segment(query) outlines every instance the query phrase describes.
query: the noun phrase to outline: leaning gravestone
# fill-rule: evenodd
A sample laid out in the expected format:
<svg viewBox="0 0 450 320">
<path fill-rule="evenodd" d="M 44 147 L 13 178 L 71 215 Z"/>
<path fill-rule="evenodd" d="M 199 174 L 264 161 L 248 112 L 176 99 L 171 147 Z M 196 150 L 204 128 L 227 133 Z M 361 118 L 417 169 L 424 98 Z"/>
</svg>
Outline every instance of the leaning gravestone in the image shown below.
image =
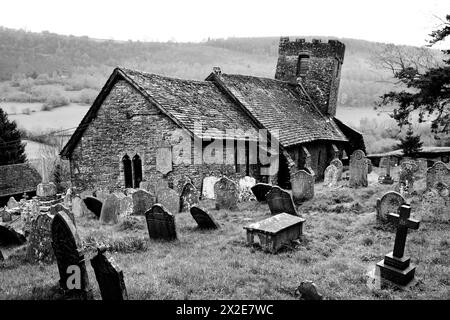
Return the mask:
<svg viewBox="0 0 450 320">
<path fill-rule="evenodd" d="M 342 178 L 343 168 L 343 164 L 341 160 L 337 158 L 335 159 L 333 159 L 330 163 L 330 165 L 334 165 L 338 170 L 337 179 L 337 181 L 340 181 Z"/>
<path fill-rule="evenodd" d="M 272 215 L 275 215 L 281 213 L 286 213 L 294 215 L 298 215 L 293 199 L 290 193 L 282 189 L 278 186 L 274 186 L 266 195 L 268 205 Z"/>
<path fill-rule="evenodd" d="M 117 224 L 118 222 L 119 206 L 120 206 L 118 198 L 113 194 L 109 194 L 111 195 L 108 195 L 104 202 L 102 206 L 100 217 L 100 222 L 104 224 Z"/>
<path fill-rule="evenodd" d="M 362 186 L 367 188 L 368 184 L 368 180 L 367 178 L 368 172 L 368 164 L 366 160 L 364 152 L 361 150 L 357 150 L 353 152 L 350 158 L 350 175 L 349 186 L 355 188 Z"/>
<path fill-rule="evenodd" d="M 267 201 L 266 196 L 268 192 L 272 189 L 272 185 L 264 183 L 257 183 L 256 185 L 251 188 L 252 191 L 255 196 L 257 201 L 260 202 L 265 202 Z"/>
<path fill-rule="evenodd" d="M 215 199 L 214 188 L 215 183 L 220 179 L 220 178 L 213 176 L 208 176 L 203 179 L 202 188 L 202 198 L 205 199 Z"/>
<path fill-rule="evenodd" d="M 155 196 L 144 190 L 138 190 L 132 194 L 133 204 L 133 215 L 144 215 L 146 211 L 152 207 L 152 206 L 156 201 L 156 200 Z"/>
<path fill-rule="evenodd" d="M 256 182 L 255 178 L 248 176 L 246 176 L 239 179 L 239 185 L 238 183 L 239 191 L 239 201 L 248 201 L 253 200 L 255 199 L 253 194 L 251 190 L 252 187 L 255 186 Z"/>
<path fill-rule="evenodd" d="M 333 165 L 329 165 L 325 170 L 324 177 L 324 185 L 331 187 L 332 186 L 336 186 L 337 184 L 339 172 L 338 168 Z"/>
<path fill-rule="evenodd" d="M 189 211 L 191 207 L 199 203 L 199 193 L 197 189 L 191 182 L 188 182 L 183 186 L 180 198 L 180 211 L 182 212 Z"/>
<path fill-rule="evenodd" d="M 96 217 L 99 218 L 101 213 L 102 203 L 101 201 L 94 197 L 87 196 L 84 200 L 83 200 L 88 210 L 95 214 Z"/>
<path fill-rule="evenodd" d="M 61 211 L 54 217 L 51 228 L 52 238 L 52 246 L 57 262 L 60 278 L 59 283 L 62 289 L 71 296 L 83 299 L 91 299 L 91 291 L 83 253 L 81 249 L 81 241 L 79 237 L 75 226 L 72 221 L 65 212 Z"/>
<path fill-rule="evenodd" d="M 55 258 L 53 251 L 52 244 L 52 237 L 51 228 L 54 216 L 46 213 L 42 213 L 32 220 L 31 230 L 26 253 L 26 260 L 33 262 L 40 261 L 48 263 L 53 262 Z"/>
<path fill-rule="evenodd" d="M 296 203 L 311 199 L 314 197 L 314 186 L 315 176 L 312 174 L 304 170 L 299 170 L 291 175 L 290 179 L 292 188 L 292 198 Z"/>
<path fill-rule="evenodd" d="M 447 167 L 443 162 L 439 161 L 437 161 L 432 167 L 427 170 L 426 177 L 426 183 L 427 189 L 430 189 L 434 187 L 438 182 L 442 182 L 448 186 L 450 186 L 450 168 Z"/>
<path fill-rule="evenodd" d="M 76 225 L 74 214 L 66 207 L 60 203 L 58 203 L 56 204 L 51 206 L 49 212 L 51 215 L 55 216 L 58 212 L 63 211 L 71 218 L 72 222 Z"/>
<path fill-rule="evenodd" d="M 21 233 L 15 230 L 12 226 L 0 224 L 0 245 L 6 246 L 11 245 L 20 245 L 26 242 L 26 240 L 25 236 Z"/>
<path fill-rule="evenodd" d="M 106 251 L 106 247 L 102 246 L 102 247 L 97 248 L 97 255 L 91 259 L 91 264 L 94 270 L 97 281 L 99 285 L 101 295 L 103 300 L 114 300 L 112 301 L 128 300 L 127 290 L 126 289 L 124 280 L 123 271 L 117 266 L 112 258 L 108 256 Z"/>
<path fill-rule="evenodd" d="M 180 197 L 178 193 L 174 190 L 168 187 L 169 186 L 165 186 L 160 188 L 157 190 L 157 202 L 162 205 L 170 212 L 174 214 L 174 213 L 178 213 L 180 210 Z"/>
<path fill-rule="evenodd" d="M 236 210 L 238 209 L 237 205 L 238 199 L 238 188 L 235 182 L 228 178 L 224 176 L 215 183 L 214 187 L 214 191 L 216 203 L 216 209 L 219 210 L 221 209 Z"/>
<path fill-rule="evenodd" d="M 169 212 L 160 204 L 154 204 L 145 214 L 149 235 L 151 239 L 175 240 L 177 237 L 175 223 L 175 217 Z"/>
<path fill-rule="evenodd" d="M 384 223 L 388 222 L 388 217 L 387 219 L 389 213 L 398 213 L 399 208 L 404 204 L 406 204 L 404 197 L 398 193 L 393 191 L 389 191 L 383 195 L 380 199 L 377 199 L 376 208 L 376 214 L 377 220 Z"/>
<path fill-rule="evenodd" d="M 197 223 L 199 228 L 202 229 L 215 229 L 219 228 L 219 224 L 213 219 L 213 217 L 204 210 L 197 206 L 193 206 L 190 208 L 190 212 L 192 216 Z"/>
<path fill-rule="evenodd" d="M 16 201 L 14 197 L 10 197 L 7 203 L 7 208 L 10 209 L 14 209 L 19 207 L 19 203 Z"/>
</svg>

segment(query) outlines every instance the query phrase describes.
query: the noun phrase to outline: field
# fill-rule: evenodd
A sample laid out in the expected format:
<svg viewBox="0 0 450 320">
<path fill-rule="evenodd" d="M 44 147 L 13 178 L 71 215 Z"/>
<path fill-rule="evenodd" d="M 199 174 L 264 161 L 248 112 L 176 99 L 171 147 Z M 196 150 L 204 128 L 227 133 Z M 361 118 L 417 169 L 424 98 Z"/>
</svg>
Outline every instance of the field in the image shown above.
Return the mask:
<svg viewBox="0 0 450 320">
<path fill-rule="evenodd" d="M 416 275 L 418 280 L 416 285 L 404 291 L 388 289 L 370 291 L 366 285 L 368 271 L 388 252 L 392 251 L 395 231 L 376 223 L 374 206 L 377 198 L 393 187 L 376 183 L 378 169 L 374 167 L 369 187 L 355 190 L 344 187 L 330 188 L 316 183 L 316 197 L 298 207 L 299 212 L 306 220 L 302 240 L 285 248 L 277 254 L 268 254 L 247 245 L 243 226 L 270 216 L 268 205 L 251 201 L 239 204 L 239 211 L 215 210 L 213 201 L 201 201 L 220 224 L 222 229 L 214 231 L 199 231 L 189 213 L 176 214 L 178 240 L 170 243 L 150 240 L 143 216 L 123 218 L 117 226 L 101 226 L 98 221 L 89 217 L 80 217 L 77 221 L 78 232 L 84 244 L 88 260 L 94 255 L 94 244 L 105 243 L 114 259 L 124 272 L 126 286 L 130 299 L 295 299 L 295 288 L 304 280 L 313 280 L 326 299 L 450 299 L 450 242 L 448 238 L 450 231 L 449 217 L 435 212 L 421 203 L 417 195 L 409 199 L 413 208 L 412 217 L 422 219 L 419 230 L 408 233 L 406 254 L 411 255 L 412 263 L 417 266 Z M 56 264 L 31 264 L 24 262 L 24 247 L 1 250 L 10 258 L 0 264 L 0 299 L 59 299 L 58 294 L 52 289 L 59 278 Z M 87 269 L 96 300 L 101 299 L 93 270 L 88 261 Z M 415 184 L 418 195 L 425 186 L 423 178 Z M 397 177 L 396 167 L 392 176 Z"/>
</svg>

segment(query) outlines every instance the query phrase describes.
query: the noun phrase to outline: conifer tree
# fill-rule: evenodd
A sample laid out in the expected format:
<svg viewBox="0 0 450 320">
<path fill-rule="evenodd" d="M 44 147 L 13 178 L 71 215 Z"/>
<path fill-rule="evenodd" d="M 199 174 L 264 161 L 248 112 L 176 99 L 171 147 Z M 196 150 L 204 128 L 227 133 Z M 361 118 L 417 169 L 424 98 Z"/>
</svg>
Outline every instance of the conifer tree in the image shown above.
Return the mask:
<svg viewBox="0 0 450 320">
<path fill-rule="evenodd" d="M 1 107 L 0 109 L 0 165 L 4 165 L 20 163 L 24 163 L 26 160 L 25 148 L 25 144 L 21 140 L 21 133 L 18 129 L 15 121 L 9 121 L 6 112 L 5 113 Z"/>
</svg>

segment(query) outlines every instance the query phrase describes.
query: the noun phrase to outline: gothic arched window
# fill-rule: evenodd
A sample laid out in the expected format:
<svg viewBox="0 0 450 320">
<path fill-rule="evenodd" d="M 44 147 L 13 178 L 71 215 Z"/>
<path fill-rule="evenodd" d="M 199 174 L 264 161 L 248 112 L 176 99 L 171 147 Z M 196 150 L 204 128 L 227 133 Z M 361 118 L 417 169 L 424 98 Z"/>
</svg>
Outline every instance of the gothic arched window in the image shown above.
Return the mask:
<svg viewBox="0 0 450 320">
<path fill-rule="evenodd" d="M 139 185 L 142 180 L 142 162 L 140 157 L 136 154 L 133 158 L 132 160 L 133 166 L 133 176 L 134 188 L 139 188 Z"/>
<path fill-rule="evenodd" d="M 122 159 L 123 169 L 124 174 L 125 188 L 132 188 L 132 170 L 131 161 L 128 155 L 126 153 Z"/>
<path fill-rule="evenodd" d="M 298 59 L 297 70 L 297 76 L 305 76 L 309 68 L 309 55 L 305 54 L 301 54 Z"/>
</svg>

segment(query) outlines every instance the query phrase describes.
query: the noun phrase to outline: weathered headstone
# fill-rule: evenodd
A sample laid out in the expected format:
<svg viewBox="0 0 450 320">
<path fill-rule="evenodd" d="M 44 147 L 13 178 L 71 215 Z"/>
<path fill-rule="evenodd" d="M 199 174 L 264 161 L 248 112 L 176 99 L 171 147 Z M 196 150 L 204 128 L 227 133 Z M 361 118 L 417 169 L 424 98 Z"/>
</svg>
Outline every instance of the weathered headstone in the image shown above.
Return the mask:
<svg viewBox="0 0 450 320">
<path fill-rule="evenodd" d="M 338 170 L 337 181 L 340 181 L 342 178 L 343 168 L 343 164 L 341 160 L 337 158 L 335 159 L 333 159 L 330 163 L 330 165 L 334 165 Z"/>
<path fill-rule="evenodd" d="M 155 194 L 155 187 L 154 183 L 153 183 L 149 181 L 141 181 L 139 185 L 139 189 L 142 189 L 152 194 Z"/>
<path fill-rule="evenodd" d="M 410 266 L 410 257 L 404 257 L 404 252 L 408 230 L 409 229 L 417 230 L 419 227 L 419 221 L 410 218 L 411 207 L 408 205 L 402 205 L 399 214 L 391 213 L 387 216 L 389 220 L 397 225 L 397 228 L 394 246 L 394 250 L 386 255 L 384 259 L 377 263 L 377 266 L 380 270 L 380 274 L 381 278 L 386 279 L 397 284 L 404 286 L 408 284 L 414 277 L 415 267 Z"/>
<path fill-rule="evenodd" d="M 133 210 L 133 200 L 131 196 L 125 196 L 119 200 L 119 214 L 122 215 L 127 216 L 132 214 Z"/>
<path fill-rule="evenodd" d="M 102 202 L 103 203 L 109 195 L 109 192 L 108 192 L 104 190 L 95 190 L 93 194 L 95 198 L 96 198 Z"/>
<path fill-rule="evenodd" d="M 213 176 L 208 176 L 203 179 L 202 188 L 202 198 L 205 199 L 215 199 L 214 188 L 215 183 L 220 179 L 220 178 Z"/>
<path fill-rule="evenodd" d="M 10 225 L 4 225 L 0 224 L 0 245 L 8 246 L 9 245 L 20 245 L 26 242 L 26 240 L 25 236 L 21 233 L 17 231 Z"/>
<path fill-rule="evenodd" d="M 80 197 L 76 196 L 72 198 L 72 211 L 73 213 L 75 218 L 80 217 L 85 215 L 88 209 L 87 208 L 84 202 Z"/>
<path fill-rule="evenodd" d="M 368 164 L 366 160 L 364 152 L 361 150 L 357 150 L 353 152 L 350 158 L 350 175 L 349 186 L 355 188 L 362 186 L 363 187 L 368 187 L 368 181 L 367 177 L 368 173 Z"/>
<path fill-rule="evenodd" d="M 172 147 L 168 144 L 163 144 L 157 148 L 156 151 L 156 170 L 160 172 L 165 175 L 171 171 L 172 171 Z"/>
<path fill-rule="evenodd" d="M 154 203 L 155 205 L 156 199 L 156 197 L 144 190 L 138 190 L 132 194 L 133 204 L 133 215 L 144 215 L 147 210 L 151 208 Z"/>
<path fill-rule="evenodd" d="M 52 238 L 52 245 L 58 267 L 60 278 L 59 283 L 62 289 L 72 297 L 77 297 L 83 299 L 90 299 L 92 295 L 85 263 L 84 256 L 81 249 L 81 242 L 75 226 L 65 212 L 60 211 L 53 219 L 51 228 Z"/>
<path fill-rule="evenodd" d="M 166 186 L 167 187 L 162 187 L 158 189 L 157 190 L 157 202 L 165 207 L 170 213 L 174 214 L 179 212 L 180 210 L 180 195 L 174 190 Z"/>
<path fill-rule="evenodd" d="M 192 216 L 197 223 L 199 228 L 202 229 L 215 229 L 219 228 L 219 225 L 207 211 L 200 208 L 201 207 L 195 206 L 190 207 L 190 212 Z"/>
<path fill-rule="evenodd" d="M 7 210 L 4 210 L 0 209 L 0 217 L 2 222 L 10 222 L 12 221 L 12 217 L 11 213 Z"/>
<path fill-rule="evenodd" d="M 52 243 L 52 238 L 51 227 L 53 220 L 53 215 L 46 213 L 42 213 L 32 220 L 31 232 L 30 233 L 26 255 L 27 260 L 33 262 L 40 261 L 48 263 L 54 261 L 55 257 L 53 252 Z"/>
<path fill-rule="evenodd" d="M 251 188 L 252 191 L 255 196 L 257 201 L 260 202 L 265 202 L 267 201 L 266 196 L 268 192 L 272 189 L 272 185 L 264 183 L 257 183 L 256 185 Z"/>
<path fill-rule="evenodd" d="M 390 170 L 392 162 L 390 157 L 383 157 L 380 161 L 380 167 L 382 167 L 386 168 L 386 171 L 384 176 L 380 176 L 379 178 L 379 182 L 383 184 L 393 184 L 394 182 L 390 174 Z"/>
<path fill-rule="evenodd" d="M 103 205 L 101 201 L 94 197 L 87 196 L 84 200 L 83 200 L 88 210 L 95 214 L 95 215 L 98 219 L 100 217 L 102 205 Z"/>
<path fill-rule="evenodd" d="M 54 216 L 54 214 L 55 216 L 58 212 L 63 211 L 71 218 L 72 222 L 76 225 L 74 214 L 66 207 L 62 204 L 61 203 L 57 203 L 57 204 L 50 206 L 50 208 L 49 213 Z"/>
<path fill-rule="evenodd" d="M 275 215 L 281 213 L 288 213 L 294 215 L 298 215 L 293 199 L 290 193 L 283 189 L 278 186 L 273 186 L 272 188 L 266 195 L 267 202 L 272 215 Z"/>
<path fill-rule="evenodd" d="M 411 194 L 414 190 L 414 179 L 415 181 L 414 173 L 418 171 L 418 165 L 413 161 L 404 161 L 401 165 L 401 169 L 399 175 L 399 180 L 397 188 L 397 190 L 405 189 L 407 192 Z"/>
<path fill-rule="evenodd" d="M 224 176 L 216 182 L 214 186 L 214 190 L 216 205 L 217 210 L 223 209 L 234 210 L 238 209 L 237 205 L 238 201 L 238 188 L 235 182 L 228 178 Z"/>
<path fill-rule="evenodd" d="M 381 198 L 377 199 L 376 208 L 376 214 L 377 220 L 384 223 L 388 221 L 388 217 L 389 213 L 397 213 L 402 205 L 407 203 L 402 195 L 398 193 L 393 191 L 388 191 L 390 192 L 385 193 Z"/>
<path fill-rule="evenodd" d="M 191 182 L 187 182 L 182 189 L 182 191 L 180 197 L 180 212 L 189 211 L 191 207 L 199 203 L 199 193 L 197 189 Z"/>
<path fill-rule="evenodd" d="M 103 300 L 114 300 L 112 301 L 128 300 L 127 290 L 126 289 L 124 279 L 123 272 L 115 263 L 111 256 L 110 258 L 106 251 L 106 247 L 102 246 L 102 247 L 97 248 L 97 255 L 91 259 L 91 264 L 94 270 L 97 281 L 99 285 L 100 292 Z"/>
<path fill-rule="evenodd" d="M 323 298 L 322 294 L 318 293 L 318 291 L 316 285 L 311 281 L 303 281 L 305 282 L 301 282 L 300 286 L 297 288 L 296 292 L 300 295 L 300 299 L 303 300 L 323 300 Z"/>
<path fill-rule="evenodd" d="M 84 200 L 87 197 L 93 197 L 93 191 L 91 190 L 85 190 L 83 191 L 79 194 L 80 198 Z"/>
<path fill-rule="evenodd" d="M 19 203 L 16 201 L 14 197 L 10 197 L 7 203 L 7 208 L 10 209 L 14 209 L 19 207 Z"/>
<path fill-rule="evenodd" d="M 331 187 L 332 186 L 336 186 L 337 184 L 339 172 L 339 169 L 333 165 L 329 165 L 325 170 L 324 177 L 324 185 Z"/>
<path fill-rule="evenodd" d="M 248 176 L 246 176 L 239 179 L 239 185 L 238 183 L 239 191 L 239 201 L 248 201 L 253 200 L 255 199 L 253 194 L 251 190 L 252 187 L 255 186 L 256 182 L 255 178 Z"/>
<path fill-rule="evenodd" d="M 443 162 L 439 161 L 438 161 L 434 163 L 432 167 L 427 170 L 426 177 L 426 183 L 427 189 L 433 188 L 438 182 L 440 182 L 444 183 L 448 186 L 450 186 L 450 168 L 447 167 Z"/>
<path fill-rule="evenodd" d="M 296 203 L 308 200 L 314 198 L 314 188 L 315 176 L 305 170 L 299 170 L 292 174 L 290 178 L 292 190 L 292 198 Z"/>
<path fill-rule="evenodd" d="M 159 204 L 154 204 L 145 214 L 149 235 L 151 239 L 175 240 L 177 237 L 174 215 L 167 211 L 163 206 Z"/>
<path fill-rule="evenodd" d="M 111 195 L 108 195 L 104 202 L 102 206 L 100 217 L 100 222 L 104 224 L 117 224 L 118 222 L 118 213 L 119 215 L 120 204 L 118 198 L 113 194 L 109 194 Z"/>
</svg>

